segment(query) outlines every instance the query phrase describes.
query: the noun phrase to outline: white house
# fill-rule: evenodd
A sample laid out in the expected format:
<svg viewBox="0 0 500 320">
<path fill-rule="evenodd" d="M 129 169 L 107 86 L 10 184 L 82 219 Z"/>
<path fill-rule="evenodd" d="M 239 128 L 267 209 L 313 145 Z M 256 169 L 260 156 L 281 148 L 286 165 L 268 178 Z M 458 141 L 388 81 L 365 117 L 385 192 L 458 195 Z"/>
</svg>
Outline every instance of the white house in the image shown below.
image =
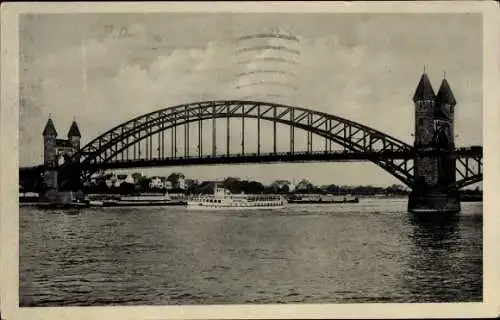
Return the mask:
<svg viewBox="0 0 500 320">
<path fill-rule="evenodd" d="M 171 190 L 173 187 L 172 182 L 167 180 L 165 180 L 164 185 L 164 186 L 167 190 Z"/>
<path fill-rule="evenodd" d="M 165 187 L 165 185 L 162 178 L 160 177 L 153 177 L 150 179 L 149 186 L 151 188 L 157 188 L 161 189 Z"/>
<path fill-rule="evenodd" d="M 120 187 L 121 184 L 125 182 L 125 183 L 134 184 L 134 178 L 129 174 L 118 174 L 117 176 L 116 174 L 116 179 L 113 184 L 116 187 Z"/>
<path fill-rule="evenodd" d="M 131 184 L 135 184 L 135 180 L 133 176 L 130 174 L 129 173 L 124 181 L 125 182 Z"/>
<path fill-rule="evenodd" d="M 182 190 L 185 190 L 186 188 L 186 180 L 184 176 L 180 176 L 178 179 L 178 188 Z"/>
</svg>

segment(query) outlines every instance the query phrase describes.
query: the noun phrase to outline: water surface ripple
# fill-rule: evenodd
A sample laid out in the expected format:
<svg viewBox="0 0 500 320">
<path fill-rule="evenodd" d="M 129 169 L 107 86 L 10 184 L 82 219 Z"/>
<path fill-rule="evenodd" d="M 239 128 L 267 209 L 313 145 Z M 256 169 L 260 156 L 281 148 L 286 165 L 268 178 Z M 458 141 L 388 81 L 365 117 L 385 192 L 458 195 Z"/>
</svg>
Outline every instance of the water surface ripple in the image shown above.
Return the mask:
<svg viewBox="0 0 500 320">
<path fill-rule="evenodd" d="M 188 211 L 182 207 L 100 208 L 79 210 L 44 211 L 33 208 L 20 208 L 20 306 L 77 306 L 207 304 L 279 303 L 434 302 L 449 302 L 482 301 L 482 203 L 462 203 L 463 211 L 458 218 L 448 221 L 417 221 L 406 213 L 406 199 L 365 200 L 358 204 L 312 205 L 296 205 L 279 211 L 221 212 Z"/>
</svg>

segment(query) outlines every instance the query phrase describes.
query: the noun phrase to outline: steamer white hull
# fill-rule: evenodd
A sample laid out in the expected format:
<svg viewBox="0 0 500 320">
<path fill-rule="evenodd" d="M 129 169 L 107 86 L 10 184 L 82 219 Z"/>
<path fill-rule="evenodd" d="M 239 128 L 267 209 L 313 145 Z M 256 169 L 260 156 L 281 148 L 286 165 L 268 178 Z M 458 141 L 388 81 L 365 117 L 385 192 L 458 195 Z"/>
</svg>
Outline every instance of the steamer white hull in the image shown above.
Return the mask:
<svg viewBox="0 0 500 320">
<path fill-rule="evenodd" d="M 218 205 L 212 206 L 208 204 L 201 204 L 201 206 L 199 202 L 187 202 L 187 208 L 193 210 L 260 210 L 281 209 L 286 206 L 283 204 L 274 204 L 259 206 L 253 204 L 245 205 Z"/>
<path fill-rule="evenodd" d="M 195 205 L 191 205 L 188 203 L 187 209 L 192 210 L 214 211 L 229 210 L 268 210 L 281 209 L 285 207 L 284 205 L 278 206 L 257 207 L 249 206 L 240 206 L 228 207 L 230 206 L 224 207 L 212 207 Z"/>
<path fill-rule="evenodd" d="M 187 201 L 187 208 L 191 210 L 267 210 L 284 208 L 286 203 L 285 199 L 283 197 L 276 195 L 233 195 L 229 193 L 229 191 L 222 188 L 215 188 L 214 195 L 205 195 L 196 197 Z"/>
</svg>

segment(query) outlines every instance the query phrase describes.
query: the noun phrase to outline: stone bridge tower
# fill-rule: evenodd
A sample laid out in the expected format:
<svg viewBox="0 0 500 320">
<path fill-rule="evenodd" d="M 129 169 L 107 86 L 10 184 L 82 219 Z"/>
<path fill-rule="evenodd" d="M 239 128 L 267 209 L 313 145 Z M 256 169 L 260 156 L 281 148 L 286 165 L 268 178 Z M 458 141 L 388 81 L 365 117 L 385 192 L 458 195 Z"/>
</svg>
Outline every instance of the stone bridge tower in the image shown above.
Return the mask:
<svg viewBox="0 0 500 320">
<path fill-rule="evenodd" d="M 415 137 L 414 146 L 417 151 L 450 151 L 449 155 L 445 153 L 437 156 L 416 157 L 414 165 L 414 171 L 415 183 L 409 198 L 408 208 L 409 212 L 422 212 L 433 213 L 456 212 L 460 211 L 460 204 L 458 191 L 448 186 L 455 181 L 455 158 L 451 153 L 454 149 L 454 110 L 456 103 L 455 99 L 447 80 L 443 80 L 437 95 L 435 94 L 427 74 L 423 73 L 413 98 L 415 105 Z"/>
<path fill-rule="evenodd" d="M 59 190 L 59 184 L 58 167 L 68 161 L 74 153 L 80 149 L 81 134 L 75 119 L 72 123 L 67 135 L 67 139 L 57 139 L 58 134 L 53 121 L 49 115 L 49 118 L 42 133 L 44 142 L 44 176 L 45 190 L 55 192 Z M 74 189 L 79 186 L 74 186 Z"/>
</svg>

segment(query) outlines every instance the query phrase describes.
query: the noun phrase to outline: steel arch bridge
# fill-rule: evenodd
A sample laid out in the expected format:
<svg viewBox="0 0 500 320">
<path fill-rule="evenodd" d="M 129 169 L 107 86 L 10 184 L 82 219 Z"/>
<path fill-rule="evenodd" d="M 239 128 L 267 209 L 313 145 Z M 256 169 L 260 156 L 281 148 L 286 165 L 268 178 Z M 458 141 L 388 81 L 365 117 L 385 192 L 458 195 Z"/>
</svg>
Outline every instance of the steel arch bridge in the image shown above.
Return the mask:
<svg viewBox="0 0 500 320">
<path fill-rule="evenodd" d="M 162 109 L 134 118 L 111 129 L 96 138 L 80 149 L 72 158 L 59 168 L 62 177 L 66 177 L 60 182 L 63 188 L 78 171 L 80 181 L 88 181 L 93 173 L 103 169 L 164 166 L 173 165 L 192 165 L 238 163 L 304 162 L 311 161 L 371 161 L 379 166 L 411 188 L 414 182 L 413 159 L 418 155 L 413 147 L 380 131 L 350 120 L 322 112 L 279 104 L 255 101 L 221 100 L 188 103 Z M 458 179 L 452 186 L 460 188 L 482 180 L 482 147 L 461 148 L 453 151 L 457 165 L 456 171 Z M 245 143 L 245 125 L 251 120 L 256 122 L 256 150 L 249 152 L 248 147 L 249 142 Z M 231 152 L 231 126 L 236 118 L 239 123 L 239 129 L 242 133 L 238 153 Z M 278 141 L 278 125 L 288 127 L 289 133 L 289 147 L 285 152 L 277 150 Z M 226 119 L 225 128 L 225 152 L 219 152 L 217 148 L 217 120 Z M 203 154 L 203 141 L 206 137 L 202 127 L 207 121 L 211 123 L 211 154 Z M 307 151 L 296 151 L 295 134 L 298 129 L 307 135 Z M 265 122 L 272 124 L 272 137 L 262 137 L 260 125 Z M 313 150 L 313 136 L 320 137 L 324 142 L 324 147 L 321 151 Z M 196 152 L 192 153 L 190 140 L 193 127 L 197 129 Z M 178 151 L 178 131 L 184 138 L 182 155 Z M 263 138 L 268 142 L 272 141 L 272 150 L 261 150 Z M 170 152 L 166 146 L 167 130 L 170 135 Z M 332 150 L 332 143 L 341 146 L 343 150 Z"/>
</svg>

